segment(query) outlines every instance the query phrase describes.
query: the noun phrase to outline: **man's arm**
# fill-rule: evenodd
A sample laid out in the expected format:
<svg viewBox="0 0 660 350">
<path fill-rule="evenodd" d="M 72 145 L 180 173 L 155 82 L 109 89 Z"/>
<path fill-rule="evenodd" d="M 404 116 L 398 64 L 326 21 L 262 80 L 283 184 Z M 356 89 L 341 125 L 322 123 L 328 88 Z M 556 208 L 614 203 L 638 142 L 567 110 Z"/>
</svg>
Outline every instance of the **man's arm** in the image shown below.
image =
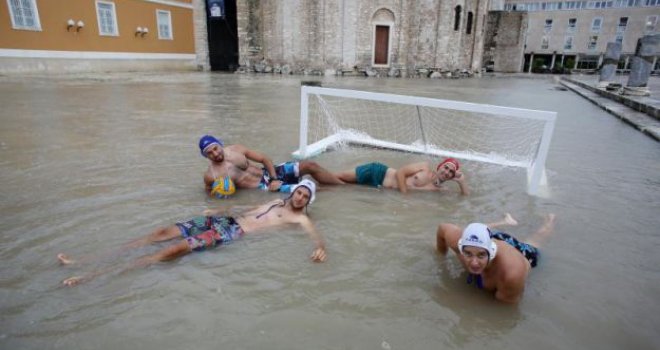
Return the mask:
<svg viewBox="0 0 660 350">
<path fill-rule="evenodd" d="M 212 176 L 209 171 L 208 171 L 204 173 L 204 177 L 203 178 L 205 185 L 205 189 L 207 194 L 210 195 L 212 190 L 212 186 L 215 180 Z"/>
<path fill-rule="evenodd" d="M 436 243 L 437 251 L 441 254 L 445 255 L 450 247 L 456 254 L 458 254 L 458 241 L 460 237 L 461 233 L 461 229 L 457 226 L 453 224 L 443 223 L 439 225 L 436 236 Z"/>
<path fill-rule="evenodd" d="M 412 163 L 398 169 L 397 168 L 396 175 L 397 183 L 399 191 L 404 194 L 408 192 L 406 181 L 407 178 L 426 168 L 428 168 L 428 164 L 424 162 L 420 162 L 418 163 Z"/>
<path fill-rule="evenodd" d="M 271 178 L 271 183 L 269 183 L 269 191 L 277 191 L 283 182 L 277 180 L 277 175 L 273 164 L 271 160 L 264 154 L 241 145 L 237 145 L 236 150 L 244 154 L 247 159 L 263 164 Z"/>
<path fill-rule="evenodd" d="M 499 301 L 511 304 L 514 304 L 519 302 L 524 292 L 525 276 L 518 273 L 508 273 L 502 277 L 502 280 L 497 282 L 497 289 L 495 294 L 495 298 Z"/>
<path fill-rule="evenodd" d="M 469 195 L 469 190 L 465 174 L 461 172 L 457 172 L 455 177 L 452 180 L 458 183 L 460 190 L 462 195 L 467 196 Z"/>
<path fill-rule="evenodd" d="M 316 231 L 315 227 L 308 217 L 303 216 L 299 222 L 303 229 L 307 232 L 314 243 L 316 248 L 315 249 L 310 257 L 314 262 L 323 262 L 326 260 L 327 256 L 325 249 L 325 243 L 321 235 Z"/>
</svg>

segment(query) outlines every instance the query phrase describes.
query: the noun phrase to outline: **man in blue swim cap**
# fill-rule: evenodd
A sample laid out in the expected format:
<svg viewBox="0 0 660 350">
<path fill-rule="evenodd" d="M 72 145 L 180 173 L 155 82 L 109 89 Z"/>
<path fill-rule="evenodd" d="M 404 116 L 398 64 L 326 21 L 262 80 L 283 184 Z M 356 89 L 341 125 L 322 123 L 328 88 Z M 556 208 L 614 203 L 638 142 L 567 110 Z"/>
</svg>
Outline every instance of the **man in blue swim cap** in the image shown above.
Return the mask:
<svg viewBox="0 0 660 350">
<path fill-rule="evenodd" d="M 229 176 L 237 188 L 258 188 L 270 191 L 291 192 L 293 185 L 297 184 L 304 175 L 309 175 L 322 184 L 334 185 L 343 183 L 340 179 L 313 161 L 286 162 L 275 166 L 271 160 L 263 154 L 239 144 L 226 145 L 220 140 L 208 134 L 199 139 L 199 148 L 202 155 L 208 159 L 210 163 L 203 177 L 207 193 L 211 192 L 214 181 L 220 177 Z M 251 162 L 261 163 L 261 168 Z"/>
<path fill-rule="evenodd" d="M 455 224 L 443 223 L 439 225 L 436 236 L 437 251 L 445 256 L 449 248 L 453 251 L 469 274 L 467 280 L 469 284 L 475 283 L 477 287 L 494 293 L 497 300 L 508 303 L 517 303 L 522 298 L 526 280 L 531 269 L 536 266 L 539 258 L 539 247 L 552 233 L 554 229 L 555 214 L 549 214 L 545 216 L 543 225 L 531 236 L 526 241 L 520 241 L 506 233 L 493 230 L 497 227 L 518 225 L 516 221 L 507 213 L 502 221 L 488 224 L 476 223 L 469 224 L 464 230 Z"/>
</svg>

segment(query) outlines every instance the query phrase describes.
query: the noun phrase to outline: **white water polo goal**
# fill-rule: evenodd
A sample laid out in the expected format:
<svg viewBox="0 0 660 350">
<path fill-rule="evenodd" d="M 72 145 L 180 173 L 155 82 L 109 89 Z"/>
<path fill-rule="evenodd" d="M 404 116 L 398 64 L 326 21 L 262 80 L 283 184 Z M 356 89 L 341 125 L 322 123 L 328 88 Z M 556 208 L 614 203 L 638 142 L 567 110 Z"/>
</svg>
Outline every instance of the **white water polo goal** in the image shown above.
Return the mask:
<svg viewBox="0 0 660 350">
<path fill-rule="evenodd" d="M 556 112 L 534 110 L 420 97 L 310 86 L 301 86 L 300 132 L 299 147 L 292 155 L 298 159 L 309 158 L 331 149 L 346 145 L 358 145 L 462 159 L 501 165 L 526 168 L 528 177 L 528 193 L 535 196 L 545 179 L 545 163 L 554 127 Z"/>
</svg>

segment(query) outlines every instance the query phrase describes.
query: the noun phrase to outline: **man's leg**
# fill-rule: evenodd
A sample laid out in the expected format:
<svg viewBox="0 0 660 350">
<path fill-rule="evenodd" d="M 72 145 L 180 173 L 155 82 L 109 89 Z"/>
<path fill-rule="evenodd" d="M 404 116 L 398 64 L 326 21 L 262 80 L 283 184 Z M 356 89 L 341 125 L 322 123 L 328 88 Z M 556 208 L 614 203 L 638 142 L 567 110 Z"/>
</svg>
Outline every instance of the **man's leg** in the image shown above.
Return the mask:
<svg viewBox="0 0 660 350">
<path fill-rule="evenodd" d="M 299 167 L 300 175 L 310 175 L 317 181 L 322 184 L 340 185 L 345 183 L 341 179 L 334 174 L 322 167 L 317 163 L 313 161 L 299 161 Z"/>
<path fill-rule="evenodd" d="M 148 244 L 170 240 L 176 238 L 181 237 L 181 231 L 177 225 L 170 225 L 172 226 L 162 227 L 158 228 L 146 236 L 139 238 L 124 245 L 123 248 L 135 248 L 143 246 Z"/>
<path fill-rule="evenodd" d="M 177 225 L 174 225 L 166 227 L 162 227 L 155 230 L 148 235 L 130 242 L 122 246 L 121 250 L 140 247 L 151 243 L 164 241 L 173 239 L 181 236 L 181 233 Z M 116 248 L 113 249 L 101 254 L 96 253 L 96 254 L 85 256 L 79 259 L 71 259 L 68 255 L 61 253 L 57 255 L 57 258 L 61 264 L 66 265 L 77 263 L 82 263 L 103 258 L 116 253 Z"/>
<path fill-rule="evenodd" d="M 192 252 L 186 240 L 182 240 L 174 245 L 163 249 L 154 254 L 137 259 L 137 260 L 125 269 L 125 271 L 133 269 L 146 267 L 157 262 L 172 260 Z M 76 276 L 67 279 L 62 282 L 65 286 L 73 286 L 92 279 L 100 275 L 111 271 L 115 269 L 115 266 L 83 276 Z"/>
<path fill-rule="evenodd" d="M 503 219 L 492 223 L 488 223 L 487 225 L 490 229 L 494 229 L 499 227 L 508 226 L 517 226 L 518 222 L 512 217 L 510 213 L 506 213 Z"/>
<path fill-rule="evenodd" d="M 353 184 L 357 183 L 357 177 L 354 169 L 350 170 L 349 170 L 337 173 L 334 173 L 335 176 L 345 183 L 349 183 Z"/>
<path fill-rule="evenodd" d="M 525 242 L 537 248 L 539 248 L 542 243 L 554 232 L 554 226 L 556 215 L 551 213 L 544 216 L 544 222 L 540 228 L 533 234 L 529 238 L 525 240 Z"/>
</svg>

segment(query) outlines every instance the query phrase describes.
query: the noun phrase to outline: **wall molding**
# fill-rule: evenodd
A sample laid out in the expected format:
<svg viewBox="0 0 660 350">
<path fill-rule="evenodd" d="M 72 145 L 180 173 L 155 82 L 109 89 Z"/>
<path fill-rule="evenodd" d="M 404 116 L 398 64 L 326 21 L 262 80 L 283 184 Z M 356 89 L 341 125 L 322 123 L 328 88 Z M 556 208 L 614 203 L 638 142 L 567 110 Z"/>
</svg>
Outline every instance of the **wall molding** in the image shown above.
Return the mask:
<svg viewBox="0 0 660 350">
<path fill-rule="evenodd" d="M 43 58 L 66 59 L 97 59 L 128 60 L 134 59 L 143 60 L 195 60 L 197 56 L 193 53 L 189 54 L 163 53 L 143 53 L 121 52 L 106 52 L 84 51 L 62 51 L 40 50 L 3 49 L 0 49 L 0 58 Z"/>
</svg>

